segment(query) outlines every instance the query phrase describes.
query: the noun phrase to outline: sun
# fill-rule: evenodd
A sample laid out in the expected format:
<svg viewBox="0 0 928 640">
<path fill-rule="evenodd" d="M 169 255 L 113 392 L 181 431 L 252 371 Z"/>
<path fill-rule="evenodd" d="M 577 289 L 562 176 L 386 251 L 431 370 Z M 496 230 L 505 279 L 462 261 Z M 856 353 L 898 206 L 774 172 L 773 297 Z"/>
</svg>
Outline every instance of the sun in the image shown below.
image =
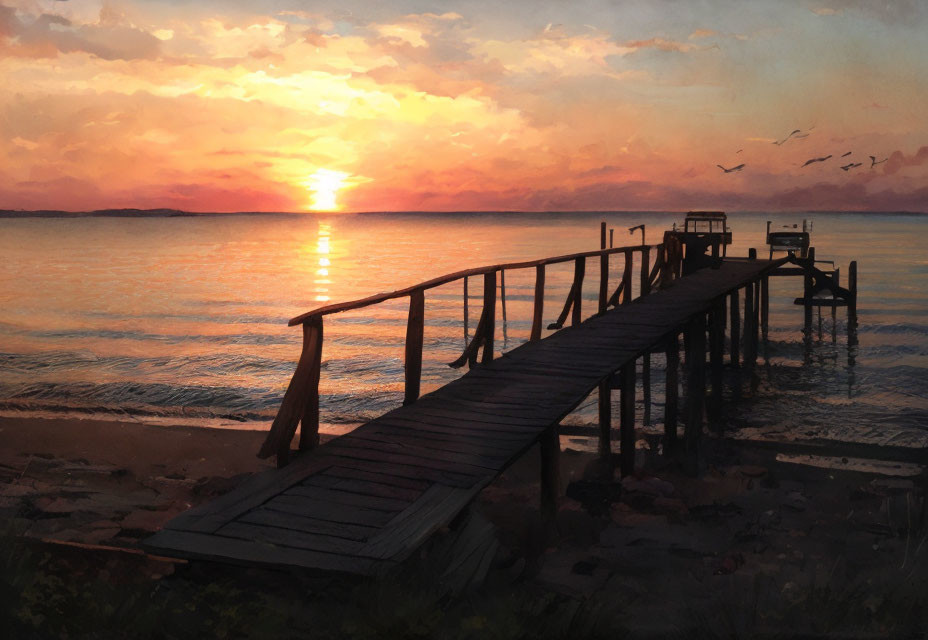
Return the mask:
<svg viewBox="0 0 928 640">
<path fill-rule="evenodd" d="M 324 168 L 320 168 L 307 179 L 304 184 L 312 193 L 312 201 L 309 208 L 315 211 L 336 211 L 338 207 L 336 198 L 337 192 L 344 187 L 349 174 Z"/>
</svg>

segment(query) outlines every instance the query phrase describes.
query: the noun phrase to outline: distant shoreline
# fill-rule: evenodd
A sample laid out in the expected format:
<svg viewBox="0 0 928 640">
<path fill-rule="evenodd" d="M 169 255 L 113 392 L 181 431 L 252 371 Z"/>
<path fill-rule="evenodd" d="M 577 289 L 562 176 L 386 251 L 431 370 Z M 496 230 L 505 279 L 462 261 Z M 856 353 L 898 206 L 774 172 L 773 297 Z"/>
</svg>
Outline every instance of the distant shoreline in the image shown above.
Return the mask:
<svg viewBox="0 0 928 640">
<path fill-rule="evenodd" d="M 0 209 L 0 219 L 31 218 L 139 218 L 196 217 L 260 216 L 389 215 L 491 215 L 495 214 L 512 215 L 561 215 L 574 214 L 578 215 L 651 214 L 685 213 L 684 211 L 658 210 L 544 211 L 520 211 L 516 210 L 486 211 L 375 211 L 353 212 L 282 212 L 260 211 L 220 212 L 195 212 L 172 209 L 107 209 L 88 211 L 40 210 L 22 210 Z M 926 215 L 928 212 L 911 211 L 815 210 L 805 211 L 732 211 L 733 214 L 797 215 L 802 214 L 829 215 L 891 215 L 914 216 Z"/>
</svg>

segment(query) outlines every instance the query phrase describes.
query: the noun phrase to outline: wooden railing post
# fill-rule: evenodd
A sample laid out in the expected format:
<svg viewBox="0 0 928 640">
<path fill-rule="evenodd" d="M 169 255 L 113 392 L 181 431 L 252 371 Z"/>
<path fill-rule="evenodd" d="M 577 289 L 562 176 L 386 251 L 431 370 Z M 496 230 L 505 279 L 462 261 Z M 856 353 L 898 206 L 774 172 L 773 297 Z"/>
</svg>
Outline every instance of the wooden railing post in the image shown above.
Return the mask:
<svg viewBox="0 0 928 640">
<path fill-rule="evenodd" d="M 575 291 L 573 302 L 571 321 L 571 326 L 578 326 L 582 321 L 581 300 L 582 302 L 582 284 L 585 273 L 585 257 L 580 257 L 575 260 L 575 265 L 574 282 L 573 287 Z"/>
<path fill-rule="evenodd" d="M 626 249 L 624 253 L 625 259 L 625 263 L 622 282 L 623 289 L 622 302 L 623 304 L 631 302 L 632 298 L 632 293 L 631 289 L 632 283 L 633 259 L 633 249 Z"/>
<path fill-rule="evenodd" d="M 486 329 L 482 359 L 483 364 L 492 361 L 494 354 L 495 317 L 496 301 L 496 271 L 494 270 L 484 274 L 484 312 L 486 320 Z"/>
<path fill-rule="evenodd" d="M 639 297 L 644 297 L 650 293 L 650 246 L 644 245 L 641 249 L 640 285 Z"/>
<path fill-rule="evenodd" d="M 530 341 L 536 341 L 540 339 L 543 320 L 545 281 L 545 264 L 540 264 L 535 266 L 536 274 L 534 299 L 533 320 Z"/>
<path fill-rule="evenodd" d="M 405 347 L 405 395 L 403 405 L 413 404 L 418 398 L 420 393 L 424 324 L 424 290 L 418 289 L 411 293 L 410 299 Z"/>
<path fill-rule="evenodd" d="M 608 299 L 609 260 L 609 254 L 603 252 L 600 256 L 600 279 L 598 313 L 602 314 L 606 311 Z"/>
<path fill-rule="evenodd" d="M 258 454 L 262 459 L 276 454 L 278 467 L 286 465 L 289 459 L 290 445 L 298 425 L 302 422 L 299 449 L 309 449 L 318 444 L 319 402 L 318 387 L 319 383 L 323 334 L 322 316 L 311 316 L 303 321 L 303 346 L 296 370 L 289 384 L 276 417 Z"/>
</svg>

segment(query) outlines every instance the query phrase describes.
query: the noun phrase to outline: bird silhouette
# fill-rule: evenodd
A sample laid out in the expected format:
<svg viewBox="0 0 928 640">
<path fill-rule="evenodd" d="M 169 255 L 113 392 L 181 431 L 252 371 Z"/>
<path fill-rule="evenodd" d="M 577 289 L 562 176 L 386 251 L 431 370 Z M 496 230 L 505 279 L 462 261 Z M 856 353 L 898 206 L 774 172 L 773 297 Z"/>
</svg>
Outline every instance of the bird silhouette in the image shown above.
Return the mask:
<svg viewBox="0 0 928 640">
<path fill-rule="evenodd" d="M 847 156 L 852 154 L 852 151 L 848 151 L 840 156 L 842 158 L 846 157 Z"/>
<path fill-rule="evenodd" d="M 743 163 L 741 164 L 730 168 L 726 168 L 721 165 L 716 165 L 726 173 L 738 172 L 742 170 L 746 166 L 747 165 Z"/>
<path fill-rule="evenodd" d="M 742 152 L 743 150 L 744 149 L 740 149 L 735 152 L 737 154 L 738 154 Z"/>
<path fill-rule="evenodd" d="M 794 130 L 782 140 L 778 141 L 774 141 L 773 144 L 780 146 L 786 142 L 794 136 L 801 133 L 801 130 L 798 129 Z"/>
<path fill-rule="evenodd" d="M 813 158 L 806 161 L 802 166 L 803 167 L 807 166 L 811 164 L 819 162 L 823 162 L 831 158 L 832 156 L 830 153 L 828 156 Z"/>
<path fill-rule="evenodd" d="M 846 172 L 850 170 L 857 167 L 862 166 L 862 163 L 852 163 L 839 167 Z"/>
<path fill-rule="evenodd" d="M 871 155 L 872 156 L 869 156 L 871 160 L 871 169 L 877 165 L 887 161 L 888 159 L 889 158 L 885 158 L 882 160 L 877 161 L 876 157 Z"/>
</svg>

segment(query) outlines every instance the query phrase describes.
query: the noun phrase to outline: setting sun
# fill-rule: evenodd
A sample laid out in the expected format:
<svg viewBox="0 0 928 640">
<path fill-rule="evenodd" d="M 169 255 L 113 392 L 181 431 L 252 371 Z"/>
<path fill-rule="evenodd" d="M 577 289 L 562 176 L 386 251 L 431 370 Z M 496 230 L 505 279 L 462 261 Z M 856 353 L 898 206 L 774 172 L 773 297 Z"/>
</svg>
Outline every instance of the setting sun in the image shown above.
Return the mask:
<svg viewBox="0 0 928 640">
<path fill-rule="evenodd" d="M 336 198 L 337 192 L 344 187 L 345 181 L 350 175 L 343 172 L 320 168 L 310 176 L 306 183 L 307 188 L 312 192 L 312 202 L 309 208 L 315 211 L 333 211 L 338 209 Z"/>
</svg>

